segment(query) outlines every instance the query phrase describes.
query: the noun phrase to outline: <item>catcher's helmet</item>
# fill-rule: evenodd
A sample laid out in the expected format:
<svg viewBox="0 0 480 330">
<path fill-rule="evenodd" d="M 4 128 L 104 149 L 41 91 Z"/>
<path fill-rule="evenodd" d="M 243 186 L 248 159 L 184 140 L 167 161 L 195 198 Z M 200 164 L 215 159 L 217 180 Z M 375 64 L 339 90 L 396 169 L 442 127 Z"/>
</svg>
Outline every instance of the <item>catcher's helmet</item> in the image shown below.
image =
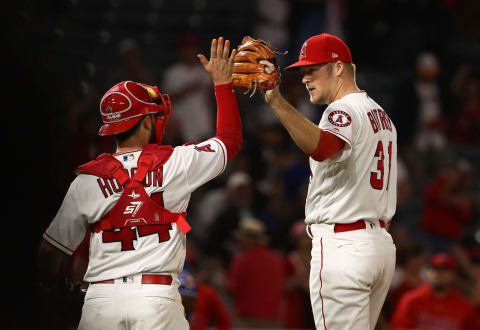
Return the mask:
<svg viewBox="0 0 480 330">
<path fill-rule="evenodd" d="M 98 134 L 102 136 L 107 135 L 113 135 L 125 132 L 134 127 L 137 122 L 145 115 L 150 114 L 156 114 L 157 141 L 160 141 L 166 121 L 171 116 L 171 104 L 168 94 L 161 94 L 156 86 L 151 86 L 131 81 L 124 81 L 117 84 L 105 93 L 100 102 L 100 111 L 104 125 L 100 129 Z"/>
</svg>

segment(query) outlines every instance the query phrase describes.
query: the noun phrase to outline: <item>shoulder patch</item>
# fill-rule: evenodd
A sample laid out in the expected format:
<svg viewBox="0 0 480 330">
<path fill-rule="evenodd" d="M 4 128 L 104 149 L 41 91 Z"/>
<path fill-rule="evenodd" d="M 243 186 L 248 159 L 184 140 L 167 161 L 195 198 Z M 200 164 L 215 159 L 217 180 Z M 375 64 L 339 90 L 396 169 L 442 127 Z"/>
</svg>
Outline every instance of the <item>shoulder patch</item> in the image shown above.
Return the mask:
<svg viewBox="0 0 480 330">
<path fill-rule="evenodd" d="M 347 113 L 343 111 L 339 110 L 334 110 L 329 114 L 328 119 L 330 123 L 338 127 L 345 127 L 350 125 L 352 121 L 351 116 Z"/>
</svg>

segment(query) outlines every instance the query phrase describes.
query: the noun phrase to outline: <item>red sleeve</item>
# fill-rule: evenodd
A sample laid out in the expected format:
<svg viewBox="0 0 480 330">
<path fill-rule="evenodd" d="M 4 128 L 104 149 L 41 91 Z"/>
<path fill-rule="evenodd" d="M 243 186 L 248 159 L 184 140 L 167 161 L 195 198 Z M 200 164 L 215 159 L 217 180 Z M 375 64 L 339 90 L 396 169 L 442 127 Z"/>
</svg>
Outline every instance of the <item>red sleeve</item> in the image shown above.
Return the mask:
<svg viewBox="0 0 480 330">
<path fill-rule="evenodd" d="M 318 144 L 316 149 L 308 156 L 315 160 L 320 162 L 325 160 L 333 156 L 345 146 L 345 141 L 341 139 L 335 135 L 329 132 L 322 130 Z"/>
<path fill-rule="evenodd" d="M 416 325 L 417 314 L 416 313 L 418 310 L 411 299 L 409 299 L 409 294 L 403 295 L 396 307 L 393 313 L 391 322 L 392 330 L 407 330 L 414 329 Z"/>
<path fill-rule="evenodd" d="M 220 139 L 224 144 L 227 150 L 227 160 L 230 161 L 240 150 L 243 142 L 242 129 L 242 125 L 237 102 L 233 89 L 233 85 L 231 83 L 227 84 L 219 85 L 214 86 L 217 105 L 217 111 L 216 138 Z"/>
</svg>

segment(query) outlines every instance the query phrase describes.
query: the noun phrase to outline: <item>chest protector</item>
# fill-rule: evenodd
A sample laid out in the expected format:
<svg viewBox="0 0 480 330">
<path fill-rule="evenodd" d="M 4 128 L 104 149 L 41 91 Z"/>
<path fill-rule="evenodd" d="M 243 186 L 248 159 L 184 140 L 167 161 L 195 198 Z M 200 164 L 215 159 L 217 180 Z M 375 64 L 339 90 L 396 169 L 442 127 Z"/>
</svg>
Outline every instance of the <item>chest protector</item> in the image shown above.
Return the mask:
<svg viewBox="0 0 480 330">
<path fill-rule="evenodd" d="M 143 150 L 137 162 L 137 170 L 131 179 L 123 166 L 123 164 L 110 154 L 103 154 L 97 157 L 97 159 L 81 166 L 76 171 L 77 173 L 94 175 L 106 179 L 110 179 L 114 178 L 123 188 L 122 194 L 117 202 L 109 212 L 99 221 L 91 225 L 94 232 L 117 229 L 124 227 L 154 225 L 175 223 L 185 235 L 191 228 L 186 220 L 186 212 L 174 213 L 167 210 L 148 195 L 146 192 L 142 182 L 149 171 L 155 171 L 162 167 L 172 154 L 173 148 L 169 146 L 160 146 L 151 144 L 146 146 Z"/>
</svg>

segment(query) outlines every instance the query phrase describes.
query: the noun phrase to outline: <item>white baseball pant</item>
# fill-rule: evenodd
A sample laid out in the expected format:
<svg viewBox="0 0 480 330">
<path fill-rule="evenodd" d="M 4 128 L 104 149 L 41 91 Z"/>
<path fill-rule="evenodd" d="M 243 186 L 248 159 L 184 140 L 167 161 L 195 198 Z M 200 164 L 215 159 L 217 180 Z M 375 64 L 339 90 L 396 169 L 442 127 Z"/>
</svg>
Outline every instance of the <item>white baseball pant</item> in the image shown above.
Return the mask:
<svg viewBox="0 0 480 330">
<path fill-rule="evenodd" d="M 141 274 L 125 278 L 115 279 L 113 284 L 90 284 L 86 294 L 78 330 L 141 330 L 145 329 L 158 330 L 189 330 L 189 325 L 186 319 L 184 310 L 178 290 L 169 285 L 153 284 L 141 284 Z"/>
<path fill-rule="evenodd" d="M 312 239 L 312 254 L 310 276 L 310 295 L 316 328 L 324 330 L 359 330 L 374 329 L 394 274 L 396 255 L 396 249 L 390 234 L 377 222 L 367 223 L 366 229 L 361 229 L 344 232 L 334 233 L 334 225 L 322 224 L 316 224 L 308 226 Z"/>
</svg>

